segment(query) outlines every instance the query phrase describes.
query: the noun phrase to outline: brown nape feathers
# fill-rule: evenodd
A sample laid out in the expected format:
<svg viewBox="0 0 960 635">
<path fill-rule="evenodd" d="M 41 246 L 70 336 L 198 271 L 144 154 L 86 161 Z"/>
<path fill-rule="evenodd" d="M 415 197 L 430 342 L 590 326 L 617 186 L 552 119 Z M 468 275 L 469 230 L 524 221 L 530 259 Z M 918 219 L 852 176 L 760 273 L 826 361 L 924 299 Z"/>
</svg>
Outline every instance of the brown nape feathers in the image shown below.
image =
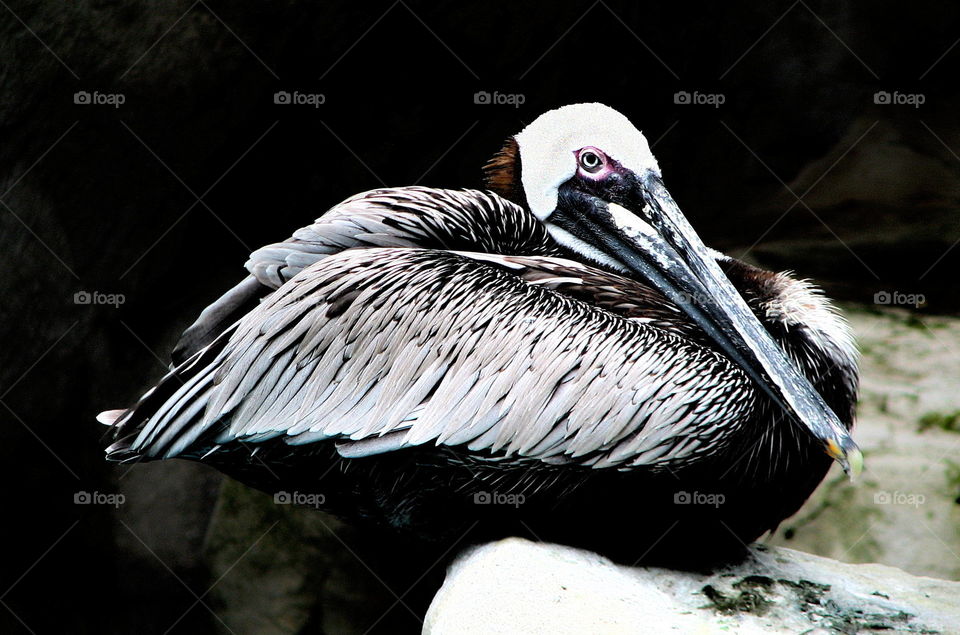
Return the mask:
<svg viewBox="0 0 960 635">
<path fill-rule="evenodd" d="M 509 137 L 503 146 L 483 167 L 483 181 L 485 187 L 510 201 L 527 208 L 527 203 L 521 181 L 521 168 L 518 144 L 514 137 Z"/>
</svg>

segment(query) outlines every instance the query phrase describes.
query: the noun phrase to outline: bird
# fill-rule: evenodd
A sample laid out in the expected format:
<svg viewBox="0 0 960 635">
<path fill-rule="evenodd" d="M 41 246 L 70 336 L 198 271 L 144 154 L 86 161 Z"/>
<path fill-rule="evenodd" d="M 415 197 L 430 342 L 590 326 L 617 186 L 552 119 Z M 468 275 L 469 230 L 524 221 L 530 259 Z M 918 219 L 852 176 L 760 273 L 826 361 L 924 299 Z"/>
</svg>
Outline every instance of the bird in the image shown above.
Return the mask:
<svg viewBox="0 0 960 635">
<path fill-rule="evenodd" d="M 814 284 L 786 272 L 766 271 L 706 247 L 668 191 L 647 140 L 625 115 L 600 103 L 582 103 L 550 109 L 509 139 L 483 168 L 483 189 L 452 190 L 417 186 L 376 189 L 350 197 L 283 241 L 259 248 L 246 261 L 248 276 L 205 309 L 174 347 L 172 369 L 131 407 L 102 412 L 97 419 L 113 429 L 107 460 L 125 463 L 179 458 L 205 463 L 258 490 L 295 495 L 351 522 L 420 543 L 447 544 L 467 531 L 476 542 L 524 533 L 535 538 L 593 549 L 618 560 L 695 566 L 731 558 L 798 510 L 836 462 L 853 477 L 862 469 L 863 456 L 851 436 L 859 383 L 857 348 L 847 321 Z"/>
</svg>

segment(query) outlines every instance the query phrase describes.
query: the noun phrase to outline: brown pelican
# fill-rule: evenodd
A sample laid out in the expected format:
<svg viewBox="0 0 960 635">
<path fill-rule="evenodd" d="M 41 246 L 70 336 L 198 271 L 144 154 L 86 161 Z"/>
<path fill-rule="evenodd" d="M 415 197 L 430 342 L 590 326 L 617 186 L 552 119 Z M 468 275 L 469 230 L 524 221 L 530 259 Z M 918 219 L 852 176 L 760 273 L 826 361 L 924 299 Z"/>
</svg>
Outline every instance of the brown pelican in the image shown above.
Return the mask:
<svg viewBox="0 0 960 635">
<path fill-rule="evenodd" d="M 863 460 L 850 435 L 858 386 L 857 353 L 847 325 L 813 286 L 784 273 L 766 272 L 706 249 L 669 194 L 644 136 L 621 114 L 601 104 L 577 104 L 547 112 L 511 139 L 485 168 L 488 191 L 388 187 L 346 199 L 284 242 L 265 246 L 250 255 L 247 278 L 205 310 L 180 341 L 172 371 L 130 409 L 104 412 L 99 418 L 117 431 L 107 458 L 118 461 L 182 458 L 202 461 L 262 490 L 322 494 L 325 510 L 428 540 L 456 536 L 477 519 L 476 538 L 518 532 L 595 548 L 621 558 L 696 561 L 735 551 L 795 512 L 826 474 L 833 458 L 854 475 Z"/>
</svg>

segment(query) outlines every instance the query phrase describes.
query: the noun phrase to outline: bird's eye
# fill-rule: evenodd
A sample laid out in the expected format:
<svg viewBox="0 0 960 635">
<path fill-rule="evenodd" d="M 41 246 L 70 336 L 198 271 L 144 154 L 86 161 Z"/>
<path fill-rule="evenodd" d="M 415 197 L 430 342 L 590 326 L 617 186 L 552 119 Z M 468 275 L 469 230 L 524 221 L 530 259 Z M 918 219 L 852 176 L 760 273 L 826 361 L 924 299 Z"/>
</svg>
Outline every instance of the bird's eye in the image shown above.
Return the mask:
<svg viewBox="0 0 960 635">
<path fill-rule="evenodd" d="M 587 149 L 581 152 L 578 159 L 581 167 L 587 172 L 594 173 L 600 170 L 605 162 L 597 151 Z"/>
</svg>

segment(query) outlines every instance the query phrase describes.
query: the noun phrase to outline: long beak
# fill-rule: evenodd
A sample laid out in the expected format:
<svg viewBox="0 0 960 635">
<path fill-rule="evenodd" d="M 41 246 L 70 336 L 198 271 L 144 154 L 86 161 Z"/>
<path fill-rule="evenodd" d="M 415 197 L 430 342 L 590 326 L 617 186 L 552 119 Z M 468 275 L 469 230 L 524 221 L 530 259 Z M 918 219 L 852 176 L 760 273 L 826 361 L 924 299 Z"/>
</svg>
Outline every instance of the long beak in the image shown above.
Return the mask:
<svg viewBox="0 0 960 635">
<path fill-rule="evenodd" d="M 735 289 L 681 212 L 658 175 L 650 174 L 643 180 L 638 179 L 628 193 L 622 190 L 616 195 L 617 202 L 604 202 L 590 196 L 595 207 L 598 202 L 606 208 L 578 214 L 579 233 L 601 251 L 658 289 L 701 327 L 789 416 L 802 424 L 824 444 L 825 451 L 853 478 L 862 470 L 862 454 L 841 422 L 810 383 L 787 358 Z"/>
</svg>

